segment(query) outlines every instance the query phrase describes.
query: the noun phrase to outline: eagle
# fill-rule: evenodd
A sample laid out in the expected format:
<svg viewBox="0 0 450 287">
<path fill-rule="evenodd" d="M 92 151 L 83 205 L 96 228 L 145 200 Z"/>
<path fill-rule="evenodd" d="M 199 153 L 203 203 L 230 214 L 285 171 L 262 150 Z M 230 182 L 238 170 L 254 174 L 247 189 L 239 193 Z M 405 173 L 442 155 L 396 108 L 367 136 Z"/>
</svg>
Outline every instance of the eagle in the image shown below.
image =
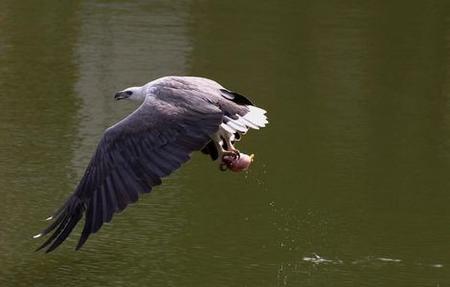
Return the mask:
<svg viewBox="0 0 450 287">
<path fill-rule="evenodd" d="M 49 236 L 37 250 L 45 249 L 47 253 L 58 247 L 69 235 L 84 215 L 85 221 L 76 249 L 80 249 L 92 233 L 96 233 L 104 223 L 110 222 L 114 214 L 123 211 L 129 204 L 137 201 L 140 194 L 148 193 L 156 186 L 162 184 L 161 179 L 167 176 L 189 160 L 192 152 L 199 151 L 210 156 L 213 161 L 218 161 L 221 170 L 241 171 L 247 169 L 253 157 L 239 152 L 234 145 L 249 129 L 260 129 L 268 123 L 265 110 L 256 106 L 248 98 L 225 88 L 215 81 L 206 78 L 185 76 L 167 76 L 152 81 L 140 87 L 130 87 L 114 94 L 116 100 L 129 100 L 141 103 L 136 110 L 112 126 L 106 129 L 78 185 L 62 206 L 46 220 L 53 220 L 50 225 L 33 238 Z"/>
</svg>

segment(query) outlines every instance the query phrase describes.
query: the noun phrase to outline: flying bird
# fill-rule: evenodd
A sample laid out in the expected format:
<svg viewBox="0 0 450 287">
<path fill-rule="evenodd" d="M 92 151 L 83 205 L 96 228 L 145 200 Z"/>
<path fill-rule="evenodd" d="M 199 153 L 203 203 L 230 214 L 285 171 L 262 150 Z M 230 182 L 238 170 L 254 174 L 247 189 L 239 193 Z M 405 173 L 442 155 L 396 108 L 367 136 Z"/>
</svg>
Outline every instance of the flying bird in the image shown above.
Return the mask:
<svg viewBox="0 0 450 287">
<path fill-rule="evenodd" d="M 238 151 L 234 145 L 250 128 L 259 129 L 267 124 L 266 111 L 257 107 L 247 98 L 222 86 L 213 80 L 197 77 L 167 76 L 150 82 L 140 87 L 131 87 L 115 94 L 115 100 L 125 99 L 142 103 L 137 109 L 125 118 L 106 130 L 77 187 L 65 202 L 48 220 L 54 220 L 48 227 L 33 237 L 38 238 L 49 234 L 48 238 L 37 250 L 47 248 L 46 252 L 53 251 L 66 239 L 84 215 L 85 221 L 76 249 L 81 248 L 91 234 L 97 232 L 105 222 L 111 222 L 114 213 L 118 213 L 125 209 L 128 204 L 136 202 L 141 194 L 150 192 L 154 186 L 161 185 L 161 178 L 166 177 L 190 159 L 191 152 L 200 150 L 219 163 L 222 170 L 229 169 L 239 171 L 248 168 L 252 158 Z"/>
</svg>

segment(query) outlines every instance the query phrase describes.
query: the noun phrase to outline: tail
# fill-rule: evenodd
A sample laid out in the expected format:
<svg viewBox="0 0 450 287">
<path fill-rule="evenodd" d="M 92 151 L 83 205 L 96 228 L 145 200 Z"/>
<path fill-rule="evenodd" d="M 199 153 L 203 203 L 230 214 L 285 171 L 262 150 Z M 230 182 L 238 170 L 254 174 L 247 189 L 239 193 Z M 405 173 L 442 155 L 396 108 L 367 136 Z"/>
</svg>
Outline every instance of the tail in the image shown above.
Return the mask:
<svg viewBox="0 0 450 287">
<path fill-rule="evenodd" d="M 54 215 L 48 218 L 48 220 L 55 218 L 55 221 L 40 233 L 32 237 L 35 238 L 39 238 L 46 235 L 54 230 L 53 234 L 38 248 L 35 250 L 38 251 L 50 245 L 46 251 L 46 253 L 51 252 L 61 244 L 68 236 L 82 217 L 85 209 L 85 203 L 78 198 L 78 196 L 72 195 L 60 209 L 56 211 Z"/>
</svg>

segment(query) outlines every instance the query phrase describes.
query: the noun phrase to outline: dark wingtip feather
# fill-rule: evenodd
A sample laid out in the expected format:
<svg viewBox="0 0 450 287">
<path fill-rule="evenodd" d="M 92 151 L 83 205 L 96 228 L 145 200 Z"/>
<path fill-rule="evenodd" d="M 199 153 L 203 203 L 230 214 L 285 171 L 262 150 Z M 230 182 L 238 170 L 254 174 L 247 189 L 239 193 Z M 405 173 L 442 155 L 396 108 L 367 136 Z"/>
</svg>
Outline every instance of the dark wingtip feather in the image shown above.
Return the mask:
<svg viewBox="0 0 450 287">
<path fill-rule="evenodd" d="M 53 242 L 51 246 L 46 250 L 46 254 L 52 251 L 58 247 L 58 246 L 64 242 L 64 241 L 72 231 L 82 216 L 82 214 L 81 209 L 80 211 L 74 214 L 73 215 L 65 226 L 63 230 L 59 235 Z"/>
<path fill-rule="evenodd" d="M 67 215 L 67 214 L 64 213 L 60 215 L 62 218 L 58 227 L 53 233 L 41 246 L 36 249 L 36 251 L 38 251 L 46 247 L 53 242 L 53 241 L 62 231 L 66 225 L 69 218 Z"/>
<path fill-rule="evenodd" d="M 229 91 L 225 89 L 220 89 L 221 93 L 223 97 L 236 103 L 236 104 L 249 105 L 254 105 L 248 98 L 235 92 Z"/>
<path fill-rule="evenodd" d="M 36 237 L 40 237 L 49 233 L 53 230 L 53 234 L 41 245 L 34 251 L 38 251 L 50 245 L 50 247 L 44 252 L 48 253 L 52 251 L 58 247 L 67 237 L 71 232 L 81 218 L 83 214 L 84 210 L 84 205 L 82 201 L 76 196 L 72 196 L 66 203 L 63 209 L 60 210 L 58 217 L 53 223 Z"/>
<path fill-rule="evenodd" d="M 85 243 L 89 237 L 90 233 L 87 234 L 81 237 L 80 238 L 78 242 L 76 248 L 75 246 L 75 251 L 78 251 Z"/>
</svg>

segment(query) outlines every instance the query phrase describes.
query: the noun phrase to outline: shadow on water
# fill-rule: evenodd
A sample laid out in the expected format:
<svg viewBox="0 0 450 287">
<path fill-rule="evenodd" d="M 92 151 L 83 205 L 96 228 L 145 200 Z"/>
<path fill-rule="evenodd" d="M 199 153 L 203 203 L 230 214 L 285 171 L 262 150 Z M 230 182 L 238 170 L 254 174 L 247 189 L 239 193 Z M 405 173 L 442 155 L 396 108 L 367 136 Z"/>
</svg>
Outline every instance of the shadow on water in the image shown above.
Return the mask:
<svg viewBox="0 0 450 287">
<path fill-rule="evenodd" d="M 2 88 L 0 110 L 0 286 L 89 286 L 236 286 L 444 286 L 450 284 L 448 247 L 450 215 L 448 211 L 449 194 L 450 146 L 449 90 L 450 6 L 444 1 L 421 3 L 397 3 L 320 1 L 313 2 L 287 1 L 282 4 L 274 1 L 172 1 L 76 1 L 70 4 L 48 0 L 41 2 L 4 1 L 0 3 L 0 84 Z M 244 152 L 257 154 L 255 163 L 247 174 L 221 173 L 205 156 L 195 154 L 191 162 L 166 180 L 164 184 L 129 208 L 89 240 L 81 252 L 73 252 L 80 228 L 53 254 L 32 253 L 38 243 L 30 237 L 45 225 L 43 221 L 64 199 L 77 183 L 104 129 L 133 110 L 135 105 L 112 101 L 115 90 L 140 84 L 166 74 L 202 75 L 216 79 L 229 88 L 241 92 L 269 111 L 270 125 L 260 132 L 250 132 L 239 146 Z"/>
</svg>

